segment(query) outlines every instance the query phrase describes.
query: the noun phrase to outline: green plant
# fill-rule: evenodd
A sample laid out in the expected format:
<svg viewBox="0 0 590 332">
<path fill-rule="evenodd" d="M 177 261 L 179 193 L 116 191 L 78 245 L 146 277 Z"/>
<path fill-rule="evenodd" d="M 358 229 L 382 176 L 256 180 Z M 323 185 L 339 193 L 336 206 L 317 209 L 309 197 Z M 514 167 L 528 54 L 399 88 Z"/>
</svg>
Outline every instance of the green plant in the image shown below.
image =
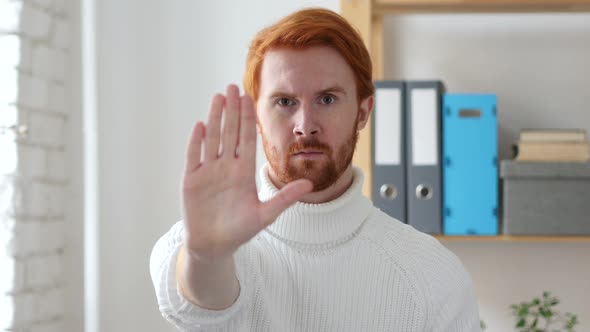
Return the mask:
<svg viewBox="0 0 590 332">
<path fill-rule="evenodd" d="M 519 304 L 512 304 L 510 307 L 516 320 L 515 326 L 521 332 L 561 332 L 559 331 L 575 332 L 574 326 L 578 324 L 577 316 L 567 312 L 565 314 L 561 313 L 553 308 L 560 302 L 557 297 L 552 296 L 550 292 L 544 291 L 542 299 L 535 298 L 530 302 L 522 302 Z M 557 328 L 561 325 L 563 330 Z"/>
</svg>

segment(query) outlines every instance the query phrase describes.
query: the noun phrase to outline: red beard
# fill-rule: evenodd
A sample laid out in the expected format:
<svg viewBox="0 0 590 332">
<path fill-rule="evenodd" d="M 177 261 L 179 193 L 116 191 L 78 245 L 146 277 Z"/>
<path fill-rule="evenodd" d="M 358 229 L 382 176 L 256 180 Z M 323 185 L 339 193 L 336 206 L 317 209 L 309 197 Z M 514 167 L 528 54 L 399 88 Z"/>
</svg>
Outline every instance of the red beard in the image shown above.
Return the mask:
<svg viewBox="0 0 590 332">
<path fill-rule="evenodd" d="M 314 138 L 302 140 L 291 145 L 287 151 L 286 155 L 281 156 L 275 146 L 270 145 L 262 131 L 262 140 L 265 153 L 270 166 L 280 182 L 284 183 L 288 183 L 298 179 L 305 178 L 309 180 L 313 183 L 313 192 L 318 192 L 324 190 L 334 184 L 341 176 L 351 163 L 358 138 L 358 118 L 352 132 L 343 145 L 338 148 L 335 155 L 330 147 L 326 144 Z M 326 157 L 316 160 L 298 160 L 294 158 L 294 154 L 305 149 L 322 152 Z"/>
</svg>

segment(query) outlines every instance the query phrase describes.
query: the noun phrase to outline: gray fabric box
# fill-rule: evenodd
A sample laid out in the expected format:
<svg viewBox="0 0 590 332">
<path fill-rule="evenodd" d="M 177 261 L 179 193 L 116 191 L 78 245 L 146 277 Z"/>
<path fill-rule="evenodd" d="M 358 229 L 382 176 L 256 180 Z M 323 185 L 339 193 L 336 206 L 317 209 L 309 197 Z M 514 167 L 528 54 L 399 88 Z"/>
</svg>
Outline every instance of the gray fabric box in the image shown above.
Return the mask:
<svg viewBox="0 0 590 332">
<path fill-rule="evenodd" d="M 555 163 L 517 162 L 509 160 L 502 160 L 500 167 L 500 175 L 503 180 L 503 234 L 518 235 L 590 235 L 590 163 Z"/>
</svg>

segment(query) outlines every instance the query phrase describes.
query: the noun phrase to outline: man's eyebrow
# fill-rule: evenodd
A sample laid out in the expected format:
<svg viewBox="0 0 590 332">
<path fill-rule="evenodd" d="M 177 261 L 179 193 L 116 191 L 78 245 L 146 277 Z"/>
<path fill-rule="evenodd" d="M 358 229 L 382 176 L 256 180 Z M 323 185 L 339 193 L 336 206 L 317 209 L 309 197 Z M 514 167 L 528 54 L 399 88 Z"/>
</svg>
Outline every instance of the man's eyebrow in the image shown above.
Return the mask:
<svg viewBox="0 0 590 332">
<path fill-rule="evenodd" d="M 330 87 L 323 89 L 315 94 L 320 95 L 328 93 L 341 93 L 345 95 L 346 95 L 346 93 L 345 89 L 337 85 Z M 295 98 L 295 95 L 291 93 L 279 91 L 275 91 L 268 97 L 271 98 L 283 97 L 290 98 Z"/>
<path fill-rule="evenodd" d="M 321 90 L 318 94 L 335 93 L 341 93 L 345 95 L 346 95 L 346 93 L 345 89 L 337 85 Z"/>
<path fill-rule="evenodd" d="M 274 91 L 269 97 L 269 99 L 280 97 L 284 97 L 294 99 L 295 97 L 295 95 L 290 93 L 279 91 Z"/>
</svg>

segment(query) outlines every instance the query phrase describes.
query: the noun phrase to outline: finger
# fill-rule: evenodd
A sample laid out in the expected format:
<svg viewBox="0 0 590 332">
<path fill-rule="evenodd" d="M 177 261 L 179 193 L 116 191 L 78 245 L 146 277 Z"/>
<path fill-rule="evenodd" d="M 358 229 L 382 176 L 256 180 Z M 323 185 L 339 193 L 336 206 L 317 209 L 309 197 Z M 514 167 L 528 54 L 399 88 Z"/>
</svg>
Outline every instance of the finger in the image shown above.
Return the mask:
<svg viewBox="0 0 590 332">
<path fill-rule="evenodd" d="M 294 203 L 302 198 L 306 194 L 312 191 L 313 185 L 308 179 L 299 179 L 288 184 L 280 190 L 278 194 L 269 201 L 262 203 L 261 214 L 261 220 L 264 226 L 265 227 L 273 222 L 285 210 Z"/>
<path fill-rule="evenodd" d="M 225 102 L 225 97 L 219 94 L 214 96 L 210 108 L 205 139 L 205 162 L 210 161 L 217 159 L 219 150 L 220 138 L 220 129 L 223 106 Z"/>
<path fill-rule="evenodd" d="M 243 159 L 247 165 L 251 165 L 253 170 L 255 170 L 256 154 L 256 118 L 252 99 L 248 95 L 240 97 L 240 125 L 239 132 L 240 130 L 238 152 L 240 159 Z"/>
<path fill-rule="evenodd" d="M 199 167 L 201 163 L 201 151 L 202 141 L 204 133 L 204 127 L 203 123 L 199 121 L 192 129 L 186 153 L 186 157 L 185 174 L 193 171 Z"/>
<path fill-rule="evenodd" d="M 224 113 L 224 120 L 222 137 L 223 156 L 231 158 L 235 158 L 239 127 L 240 98 L 239 94 L 239 90 L 237 86 L 232 84 L 227 87 L 227 92 L 226 103 Z"/>
</svg>

